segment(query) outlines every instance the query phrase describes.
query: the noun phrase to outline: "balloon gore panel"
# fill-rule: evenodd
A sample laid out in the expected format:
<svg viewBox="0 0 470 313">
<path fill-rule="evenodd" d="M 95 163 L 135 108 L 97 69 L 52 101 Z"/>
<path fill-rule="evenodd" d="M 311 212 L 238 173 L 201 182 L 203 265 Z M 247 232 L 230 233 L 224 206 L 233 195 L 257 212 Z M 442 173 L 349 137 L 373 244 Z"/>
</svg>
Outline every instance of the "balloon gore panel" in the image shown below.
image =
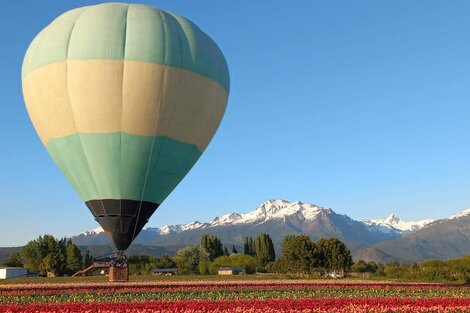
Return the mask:
<svg viewBox="0 0 470 313">
<path fill-rule="evenodd" d="M 86 204 L 95 218 L 102 227 L 105 232 L 111 237 L 118 250 L 126 250 L 148 221 L 150 217 L 155 211 L 160 204 L 144 201 L 140 201 L 121 199 L 101 199 L 87 201 Z"/>
</svg>

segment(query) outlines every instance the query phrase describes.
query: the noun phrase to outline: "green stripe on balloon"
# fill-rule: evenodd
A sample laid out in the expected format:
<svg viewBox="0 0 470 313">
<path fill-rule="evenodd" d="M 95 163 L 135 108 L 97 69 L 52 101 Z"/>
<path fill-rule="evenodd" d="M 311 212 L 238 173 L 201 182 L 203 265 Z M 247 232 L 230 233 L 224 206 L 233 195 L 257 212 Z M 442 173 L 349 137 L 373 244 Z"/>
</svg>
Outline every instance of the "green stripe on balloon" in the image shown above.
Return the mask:
<svg viewBox="0 0 470 313">
<path fill-rule="evenodd" d="M 119 3 L 106 3 L 73 10 L 61 15 L 39 34 L 31 44 L 25 57 L 23 65 L 23 76 L 41 66 L 66 60 L 131 60 L 159 64 L 164 64 L 189 70 L 216 81 L 229 92 L 229 76 L 226 61 L 216 44 L 203 32 L 196 26 L 185 18 L 146 5 L 130 5 Z"/>
<path fill-rule="evenodd" d="M 194 145 L 179 142 L 167 137 L 157 136 L 142 136 L 119 132 L 107 134 L 89 134 L 79 133 L 68 136 L 50 140 L 46 147 L 50 155 L 63 173 L 79 194 L 83 201 L 98 199 L 122 199 L 139 200 L 161 203 L 185 176 L 201 155 L 201 151 Z"/>
</svg>

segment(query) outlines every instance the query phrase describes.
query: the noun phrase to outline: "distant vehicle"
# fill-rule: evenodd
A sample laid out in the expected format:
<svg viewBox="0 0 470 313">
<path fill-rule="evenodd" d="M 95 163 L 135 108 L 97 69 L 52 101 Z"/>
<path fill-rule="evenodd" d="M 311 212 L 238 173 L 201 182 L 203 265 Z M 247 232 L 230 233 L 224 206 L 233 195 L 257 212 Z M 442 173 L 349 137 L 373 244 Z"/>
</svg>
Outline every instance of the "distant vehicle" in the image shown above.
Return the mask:
<svg viewBox="0 0 470 313">
<path fill-rule="evenodd" d="M 156 210 L 194 165 L 206 148 L 217 130 L 225 111 L 230 85 L 228 68 L 224 56 L 214 41 L 193 23 L 183 17 L 146 5 L 118 3 L 104 3 L 74 9 L 61 15 L 39 33 L 29 46 L 23 61 L 22 72 L 23 95 L 30 118 L 41 140 L 51 157 L 85 203 L 97 221 L 111 238 L 119 252 L 126 250 Z"/>
</svg>

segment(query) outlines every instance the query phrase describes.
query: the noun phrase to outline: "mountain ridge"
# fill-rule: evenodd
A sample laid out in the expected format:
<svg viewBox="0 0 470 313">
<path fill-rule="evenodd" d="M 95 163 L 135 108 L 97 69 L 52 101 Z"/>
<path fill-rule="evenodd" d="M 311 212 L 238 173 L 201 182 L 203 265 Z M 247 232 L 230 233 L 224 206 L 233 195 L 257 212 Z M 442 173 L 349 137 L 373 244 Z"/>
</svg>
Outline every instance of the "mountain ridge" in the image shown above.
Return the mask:
<svg viewBox="0 0 470 313">
<path fill-rule="evenodd" d="M 218 216 L 207 222 L 194 221 L 186 224 L 168 225 L 160 227 L 149 227 L 144 229 L 135 240 L 135 245 L 146 246 L 158 246 L 170 253 L 184 246 L 192 244 L 198 244 L 200 237 L 204 234 L 210 234 L 218 236 L 227 246 L 235 245 L 238 249 L 243 247 L 243 241 L 245 236 L 256 236 L 261 233 L 269 233 L 272 237 L 277 255 L 281 254 L 282 239 L 285 235 L 303 233 L 309 235 L 314 242 L 323 237 L 335 237 L 345 242 L 354 253 L 366 249 L 382 242 L 392 241 L 420 230 L 433 223 L 431 220 L 413 221 L 404 221 L 392 214 L 388 218 L 361 221 L 353 219 L 344 214 L 339 214 L 330 208 L 321 207 L 316 205 L 299 201 L 294 202 L 277 199 L 271 199 L 264 202 L 255 209 L 246 213 L 232 212 Z M 110 241 L 101 229 L 84 232 L 71 238 L 76 244 L 84 246 L 110 244 Z M 383 255 L 378 251 L 374 250 L 374 255 Z"/>
<path fill-rule="evenodd" d="M 153 231 L 162 235 L 166 235 L 194 229 L 201 229 L 210 227 L 231 225 L 248 223 L 255 224 L 263 223 L 273 219 L 284 219 L 292 215 L 296 215 L 301 219 L 308 221 L 314 219 L 319 212 L 333 213 L 334 211 L 330 208 L 321 207 L 314 204 L 298 201 L 292 202 L 280 199 L 271 199 L 264 202 L 254 210 L 246 213 L 231 212 L 215 217 L 209 222 L 194 221 L 186 224 L 167 225 L 160 227 L 148 227 L 144 229 Z M 363 223 L 368 226 L 371 230 L 387 232 L 402 232 L 406 233 L 415 231 L 434 221 L 429 219 L 418 221 L 403 221 L 394 214 L 392 214 L 388 217 L 383 219 L 361 220 L 355 220 Z M 102 233 L 102 228 L 98 227 L 92 230 L 83 232 L 77 235 L 90 235 Z M 346 214 L 338 214 L 348 217 Z"/>
</svg>

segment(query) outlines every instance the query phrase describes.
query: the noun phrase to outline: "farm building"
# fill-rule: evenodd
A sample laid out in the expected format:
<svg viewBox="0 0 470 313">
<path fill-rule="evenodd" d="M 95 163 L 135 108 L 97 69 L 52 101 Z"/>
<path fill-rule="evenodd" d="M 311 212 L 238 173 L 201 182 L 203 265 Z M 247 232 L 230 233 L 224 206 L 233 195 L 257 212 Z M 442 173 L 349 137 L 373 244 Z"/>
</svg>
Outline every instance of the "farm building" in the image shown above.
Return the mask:
<svg viewBox="0 0 470 313">
<path fill-rule="evenodd" d="M 234 267 L 220 267 L 218 270 L 218 275 L 242 275 L 246 274 L 245 270 L 244 268 Z"/>
<path fill-rule="evenodd" d="M 176 275 L 177 273 L 177 268 L 152 268 L 151 270 L 151 274 L 154 275 Z"/>
<path fill-rule="evenodd" d="M 0 268 L 0 279 L 16 278 L 23 277 L 27 277 L 28 273 L 28 271 L 26 268 L 18 267 L 4 267 Z"/>
</svg>

